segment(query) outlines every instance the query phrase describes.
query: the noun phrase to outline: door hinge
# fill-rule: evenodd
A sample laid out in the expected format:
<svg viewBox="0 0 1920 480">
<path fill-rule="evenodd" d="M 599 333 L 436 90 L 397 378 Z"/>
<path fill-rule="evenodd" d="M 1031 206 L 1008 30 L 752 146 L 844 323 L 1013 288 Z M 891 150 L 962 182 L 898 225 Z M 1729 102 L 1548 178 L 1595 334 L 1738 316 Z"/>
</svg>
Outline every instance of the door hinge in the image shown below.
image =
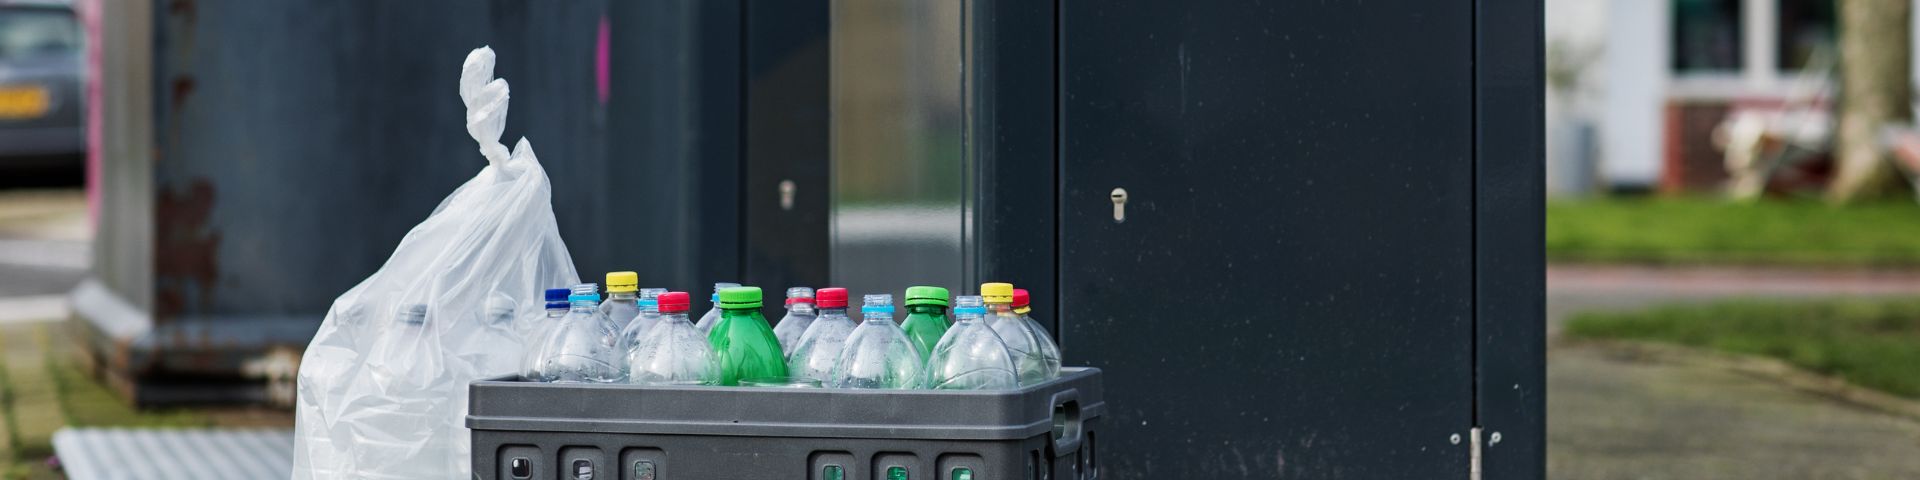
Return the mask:
<svg viewBox="0 0 1920 480">
<path fill-rule="evenodd" d="M 1470 457 L 1469 476 L 1470 480 L 1482 480 L 1482 462 L 1483 456 L 1482 431 L 1481 427 L 1476 426 L 1471 429 L 1469 441 Z"/>
</svg>

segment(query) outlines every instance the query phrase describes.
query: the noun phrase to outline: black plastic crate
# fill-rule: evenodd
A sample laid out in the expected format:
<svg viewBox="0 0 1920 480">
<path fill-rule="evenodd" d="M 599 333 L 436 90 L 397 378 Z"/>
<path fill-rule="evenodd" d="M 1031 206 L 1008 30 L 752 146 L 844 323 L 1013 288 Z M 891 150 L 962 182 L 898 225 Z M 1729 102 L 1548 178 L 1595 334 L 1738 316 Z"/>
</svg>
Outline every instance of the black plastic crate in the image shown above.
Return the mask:
<svg viewBox="0 0 1920 480">
<path fill-rule="evenodd" d="M 775 479 L 915 480 L 1098 479 L 1098 436 L 1105 410 L 1099 369 L 1066 367 L 1056 380 L 1014 391 L 869 390 L 559 384 L 523 382 L 506 379 L 473 382 L 467 424 L 472 430 L 472 459 L 475 478 L 490 480 L 589 478 L 574 474 L 581 466 L 590 469 L 592 480 Z"/>
</svg>

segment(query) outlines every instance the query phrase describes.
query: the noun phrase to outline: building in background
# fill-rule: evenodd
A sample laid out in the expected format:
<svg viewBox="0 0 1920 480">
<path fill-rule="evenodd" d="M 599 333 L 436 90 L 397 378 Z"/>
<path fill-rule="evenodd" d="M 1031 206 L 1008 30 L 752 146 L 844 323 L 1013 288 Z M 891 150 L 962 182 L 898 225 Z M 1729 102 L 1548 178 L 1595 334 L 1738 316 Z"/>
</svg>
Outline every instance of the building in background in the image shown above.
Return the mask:
<svg viewBox="0 0 1920 480">
<path fill-rule="evenodd" d="M 1826 70 L 1835 57 L 1836 15 L 1834 0 L 1551 0 L 1547 3 L 1549 191 L 1559 195 L 1578 194 L 1596 189 L 1686 191 L 1716 189 L 1728 179 L 1721 149 L 1714 141 L 1713 131 L 1736 112 L 1794 109 L 1819 112 L 1831 106 L 1836 82 Z"/>
</svg>

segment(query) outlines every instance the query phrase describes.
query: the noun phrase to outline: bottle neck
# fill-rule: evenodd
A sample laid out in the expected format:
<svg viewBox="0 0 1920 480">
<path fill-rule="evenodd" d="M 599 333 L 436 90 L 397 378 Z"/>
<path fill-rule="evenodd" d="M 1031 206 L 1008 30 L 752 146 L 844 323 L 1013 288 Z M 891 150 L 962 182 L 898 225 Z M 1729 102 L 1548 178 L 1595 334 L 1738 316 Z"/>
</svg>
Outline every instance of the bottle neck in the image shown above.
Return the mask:
<svg viewBox="0 0 1920 480">
<path fill-rule="evenodd" d="M 971 321 L 983 321 L 983 316 L 979 314 L 955 314 L 955 324 Z"/>
<path fill-rule="evenodd" d="M 835 317 L 844 318 L 848 316 L 847 309 L 846 307 L 833 307 L 829 308 L 823 308 L 819 309 L 819 317 Z"/>
<path fill-rule="evenodd" d="M 576 301 L 570 301 L 570 307 L 571 311 L 580 312 L 594 312 L 598 305 L 598 302 L 586 300 L 578 300 Z"/>
<path fill-rule="evenodd" d="M 789 304 L 787 307 L 790 313 L 804 315 L 814 315 L 816 311 L 814 304 L 810 303 L 796 303 L 794 304 Z"/>
<path fill-rule="evenodd" d="M 946 307 L 932 304 L 924 304 L 920 305 L 911 305 L 907 307 L 909 314 L 923 314 L 927 315 L 940 316 L 945 314 Z"/>
<path fill-rule="evenodd" d="M 863 312 L 863 321 L 883 321 L 892 322 L 893 320 L 892 312 L 888 311 L 886 312 Z"/>
<path fill-rule="evenodd" d="M 671 322 L 690 322 L 688 314 L 685 312 L 676 312 L 672 313 L 661 313 L 660 316 L 662 321 Z"/>
<path fill-rule="evenodd" d="M 616 301 L 637 302 L 638 297 L 637 292 L 610 292 L 606 301 Z"/>
<path fill-rule="evenodd" d="M 1010 303 L 989 303 L 985 305 L 989 313 L 994 314 L 1004 313 L 1011 314 L 1012 312 L 1012 308 Z"/>
</svg>

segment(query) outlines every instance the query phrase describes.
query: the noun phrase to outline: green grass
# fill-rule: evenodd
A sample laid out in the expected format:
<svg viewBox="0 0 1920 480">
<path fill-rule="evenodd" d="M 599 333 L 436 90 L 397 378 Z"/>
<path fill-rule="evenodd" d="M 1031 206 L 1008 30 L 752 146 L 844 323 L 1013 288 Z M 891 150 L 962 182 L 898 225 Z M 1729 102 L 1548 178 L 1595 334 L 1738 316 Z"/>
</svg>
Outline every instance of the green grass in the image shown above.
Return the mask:
<svg viewBox="0 0 1920 480">
<path fill-rule="evenodd" d="M 1920 207 L 1909 201 L 1889 200 L 1837 207 L 1810 200 L 1769 200 L 1746 204 L 1703 198 L 1636 198 L 1565 201 L 1551 201 L 1547 206 L 1546 249 L 1549 260 L 1569 262 L 1679 264 L 1728 264 L 1855 267 L 1864 266 L 1920 267 Z"/>
<path fill-rule="evenodd" d="M 1667 342 L 1725 352 L 1778 358 L 1798 367 L 1844 379 L 1854 384 L 1910 398 L 1920 398 L 1920 299 L 1885 300 L 1771 301 L 1728 301 L 1714 304 L 1669 306 L 1631 313 L 1590 313 L 1574 316 L 1564 331 L 1570 337 Z"/>
</svg>

